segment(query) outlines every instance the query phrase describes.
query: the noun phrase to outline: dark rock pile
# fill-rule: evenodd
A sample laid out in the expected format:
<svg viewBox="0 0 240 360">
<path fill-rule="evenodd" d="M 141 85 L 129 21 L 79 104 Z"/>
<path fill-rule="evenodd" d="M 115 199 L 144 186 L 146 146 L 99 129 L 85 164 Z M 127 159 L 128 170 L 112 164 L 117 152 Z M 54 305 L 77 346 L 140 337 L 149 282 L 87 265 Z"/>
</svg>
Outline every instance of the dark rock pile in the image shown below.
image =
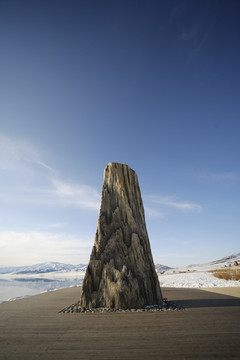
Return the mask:
<svg viewBox="0 0 240 360">
<path fill-rule="evenodd" d="M 163 299 L 163 301 L 161 305 L 150 305 L 143 307 L 145 308 L 136 309 L 134 308 L 130 309 L 106 308 L 108 307 L 100 308 L 96 308 L 88 309 L 84 307 L 81 307 L 80 301 L 75 304 L 73 304 L 61 310 L 59 313 L 85 313 L 83 314 L 90 313 L 100 313 L 113 312 L 117 313 L 134 312 L 154 312 L 159 311 L 180 310 L 184 310 L 184 308 L 171 301 L 166 300 L 168 299 Z"/>
</svg>

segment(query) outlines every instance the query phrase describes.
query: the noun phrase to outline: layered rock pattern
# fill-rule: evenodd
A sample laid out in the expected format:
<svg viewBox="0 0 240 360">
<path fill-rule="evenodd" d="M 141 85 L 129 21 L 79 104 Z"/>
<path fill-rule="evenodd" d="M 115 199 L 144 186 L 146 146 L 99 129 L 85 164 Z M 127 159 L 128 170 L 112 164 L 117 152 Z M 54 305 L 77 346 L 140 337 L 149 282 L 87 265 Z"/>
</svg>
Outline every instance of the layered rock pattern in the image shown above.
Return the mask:
<svg viewBox="0 0 240 360">
<path fill-rule="evenodd" d="M 100 211 L 94 245 L 92 251 L 82 287 L 82 292 L 80 300 L 80 306 L 87 309 L 98 308 L 123 309 L 136 308 L 142 308 L 148 305 L 156 304 L 161 305 L 162 301 L 162 296 L 158 279 L 153 262 L 145 221 L 144 210 L 140 190 L 136 173 L 126 165 L 117 163 L 109 163 L 104 172 L 104 178 Z"/>
</svg>

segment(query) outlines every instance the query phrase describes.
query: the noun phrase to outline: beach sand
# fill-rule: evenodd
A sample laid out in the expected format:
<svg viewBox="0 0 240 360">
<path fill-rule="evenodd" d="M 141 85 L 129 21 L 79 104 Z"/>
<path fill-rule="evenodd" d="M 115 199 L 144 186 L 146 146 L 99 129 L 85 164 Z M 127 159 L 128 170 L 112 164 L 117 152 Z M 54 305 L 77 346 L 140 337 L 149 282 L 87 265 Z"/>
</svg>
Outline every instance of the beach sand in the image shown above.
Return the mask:
<svg viewBox="0 0 240 360">
<path fill-rule="evenodd" d="M 95 359 L 93 360 L 163 359 L 236 359 L 240 359 L 240 324 L 239 320 L 240 308 L 239 288 L 224 290 L 224 294 L 199 289 L 163 288 L 163 296 L 185 307 L 185 311 L 148 312 L 138 313 L 96 313 L 84 314 L 76 313 L 70 314 L 58 313 L 61 309 L 78 301 L 80 294 L 80 288 L 68 288 L 10 302 L 0 304 L 0 359 L 37 359 L 54 360 Z M 228 296 L 233 294 L 238 297 Z"/>
<path fill-rule="evenodd" d="M 212 292 L 225 295 L 236 297 L 240 298 L 240 286 L 238 287 L 224 287 L 206 288 L 201 288 L 201 290 L 208 291 L 208 292 Z"/>
</svg>

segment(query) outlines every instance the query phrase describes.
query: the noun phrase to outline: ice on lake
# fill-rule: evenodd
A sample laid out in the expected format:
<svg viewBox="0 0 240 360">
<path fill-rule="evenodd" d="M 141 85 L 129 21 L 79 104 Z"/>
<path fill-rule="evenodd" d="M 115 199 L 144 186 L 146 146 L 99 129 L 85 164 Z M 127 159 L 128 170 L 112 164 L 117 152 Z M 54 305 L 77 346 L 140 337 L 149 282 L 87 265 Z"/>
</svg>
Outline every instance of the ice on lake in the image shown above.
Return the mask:
<svg viewBox="0 0 240 360">
<path fill-rule="evenodd" d="M 82 284 L 83 277 L 82 275 L 77 277 L 72 277 L 60 278 L 60 277 L 53 279 L 49 278 L 29 277 L 9 277 L 4 279 L 0 279 L 0 303 L 3 302 L 19 298 L 24 297 L 35 295 L 46 292 L 68 287 L 79 286 Z"/>
</svg>

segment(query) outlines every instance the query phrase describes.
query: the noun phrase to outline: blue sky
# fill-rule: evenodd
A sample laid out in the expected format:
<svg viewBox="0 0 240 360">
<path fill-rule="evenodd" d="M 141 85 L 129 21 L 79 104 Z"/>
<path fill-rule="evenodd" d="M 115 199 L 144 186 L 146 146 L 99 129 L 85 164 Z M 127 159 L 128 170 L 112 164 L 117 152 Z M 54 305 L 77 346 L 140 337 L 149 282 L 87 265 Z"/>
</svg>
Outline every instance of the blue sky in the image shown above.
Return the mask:
<svg viewBox="0 0 240 360">
<path fill-rule="evenodd" d="M 75 264 L 88 262 L 96 230 L 104 168 L 110 162 L 126 163 L 137 172 L 145 208 L 147 228 L 155 262 L 175 266 L 212 260 L 239 251 L 240 164 L 239 160 L 240 148 L 240 101 L 239 96 L 240 70 L 239 23 L 240 5 L 238 0 L 206 1 L 175 0 L 169 1 L 113 0 L 93 1 L 53 0 L 27 1 L 2 0 L 0 6 L 0 266 L 31 264 L 46 261 L 58 261 Z"/>
</svg>

